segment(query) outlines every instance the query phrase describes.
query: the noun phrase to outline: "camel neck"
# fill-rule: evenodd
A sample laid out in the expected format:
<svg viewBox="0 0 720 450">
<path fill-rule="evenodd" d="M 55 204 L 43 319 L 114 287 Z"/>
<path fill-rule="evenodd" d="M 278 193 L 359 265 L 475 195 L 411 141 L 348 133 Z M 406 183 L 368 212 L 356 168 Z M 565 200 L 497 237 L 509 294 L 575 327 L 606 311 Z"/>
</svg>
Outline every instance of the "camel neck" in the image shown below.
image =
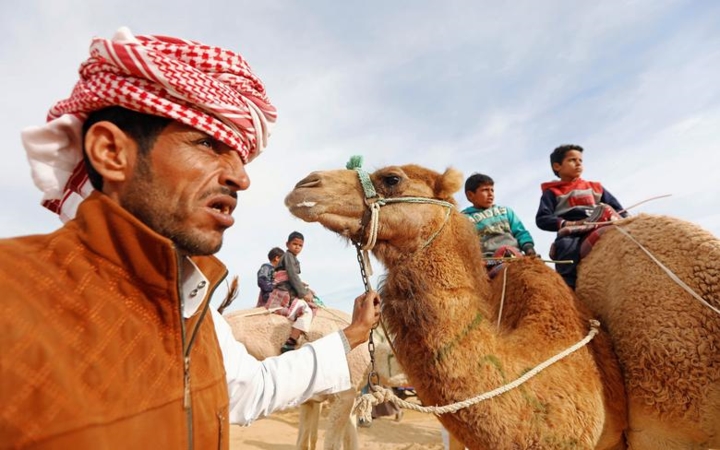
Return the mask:
<svg viewBox="0 0 720 450">
<path fill-rule="evenodd" d="M 439 354 L 450 350 L 459 339 L 470 331 L 492 321 L 495 308 L 490 305 L 490 289 L 479 246 L 467 249 L 454 231 L 441 234 L 432 245 L 411 254 L 397 254 L 395 260 L 386 262 L 386 266 L 394 268 L 387 275 L 382 291 L 384 308 L 388 308 L 388 317 L 392 317 L 391 328 L 413 335 L 418 339 L 438 343 L 437 347 L 430 350 Z M 432 339 L 427 340 L 427 333 L 433 333 Z"/>
</svg>

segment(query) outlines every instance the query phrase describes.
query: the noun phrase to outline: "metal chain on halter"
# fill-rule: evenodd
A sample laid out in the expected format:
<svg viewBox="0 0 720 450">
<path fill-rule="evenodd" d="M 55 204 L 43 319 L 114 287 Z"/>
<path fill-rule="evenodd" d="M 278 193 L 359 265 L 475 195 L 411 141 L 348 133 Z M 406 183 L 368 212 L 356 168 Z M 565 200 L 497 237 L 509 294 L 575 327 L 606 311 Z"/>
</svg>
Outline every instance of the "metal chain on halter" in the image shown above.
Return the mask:
<svg viewBox="0 0 720 450">
<path fill-rule="evenodd" d="M 377 193 L 369 177 L 369 174 L 362 169 L 362 156 L 356 155 L 351 157 L 346 166 L 347 169 L 356 171 L 366 199 L 377 197 Z M 379 375 L 376 370 L 375 363 L 375 346 L 373 338 L 374 331 L 377 327 L 377 323 L 371 330 L 368 342 L 368 349 L 370 357 L 370 370 L 368 374 L 368 383 L 371 387 L 379 385 Z M 366 268 L 366 262 L 363 253 L 362 245 L 358 242 L 354 242 L 357 253 L 357 258 L 360 268 L 366 294 L 370 292 L 372 288 Z"/>
<path fill-rule="evenodd" d="M 371 330 L 368 342 L 368 350 L 370 357 L 370 370 L 368 374 L 368 383 L 371 387 L 378 385 L 380 381 L 378 372 L 376 371 L 375 360 L 375 346 L 373 337 L 374 331 L 377 327 L 377 323 Z M 372 289 L 369 277 L 365 265 L 365 260 L 363 256 L 361 244 L 358 242 L 354 242 L 357 252 L 357 258 L 360 268 L 361 274 L 365 288 L 365 292 L 369 293 Z"/>
</svg>

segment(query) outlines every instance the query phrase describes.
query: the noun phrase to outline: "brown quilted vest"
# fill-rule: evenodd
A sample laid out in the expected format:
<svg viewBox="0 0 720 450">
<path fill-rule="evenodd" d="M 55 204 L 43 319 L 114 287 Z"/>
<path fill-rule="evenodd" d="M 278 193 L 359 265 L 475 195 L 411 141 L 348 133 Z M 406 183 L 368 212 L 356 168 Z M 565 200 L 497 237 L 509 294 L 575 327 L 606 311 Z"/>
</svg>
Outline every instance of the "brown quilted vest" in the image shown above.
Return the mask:
<svg viewBox="0 0 720 450">
<path fill-rule="evenodd" d="M 228 449 L 228 399 L 224 367 L 208 304 L 210 295 L 226 273 L 225 267 L 214 257 L 192 258 L 213 286 L 195 316 L 183 321 L 179 296 L 178 258 L 171 241 L 159 236 L 103 195 L 96 192 L 80 205 L 77 217 L 52 234 L 0 240 L 0 448 L 42 449 Z M 186 380 L 184 351 L 189 347 L 189 384 Z M 188 398 L 184 386 L 189 385 Z"/>
</svg>

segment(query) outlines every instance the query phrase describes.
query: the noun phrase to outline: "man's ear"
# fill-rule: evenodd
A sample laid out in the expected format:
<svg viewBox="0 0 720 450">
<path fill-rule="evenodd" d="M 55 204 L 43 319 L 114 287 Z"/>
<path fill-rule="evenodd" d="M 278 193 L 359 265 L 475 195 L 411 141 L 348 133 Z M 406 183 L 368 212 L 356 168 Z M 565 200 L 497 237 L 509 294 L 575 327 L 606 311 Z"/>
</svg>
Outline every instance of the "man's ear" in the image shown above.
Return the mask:
<svg viewBox="0 0 720 450">
<path fill-rule="evenodd" d="M 92 125 L 88 130 L 84 138 L 85 152 L 89 161 L 98 173 L 102 176 L 104 184 L 126 181 L 133 168 L 137 150 L 136 142 L 113 123 L 106 121 L 101 121 Z"/>
<path fill-rule="evenodd" d="M 552 164 L 552 168 L 554 172 L 559 172 L 561 165 L 560 163 L 554 162 Z"/>
</svg>

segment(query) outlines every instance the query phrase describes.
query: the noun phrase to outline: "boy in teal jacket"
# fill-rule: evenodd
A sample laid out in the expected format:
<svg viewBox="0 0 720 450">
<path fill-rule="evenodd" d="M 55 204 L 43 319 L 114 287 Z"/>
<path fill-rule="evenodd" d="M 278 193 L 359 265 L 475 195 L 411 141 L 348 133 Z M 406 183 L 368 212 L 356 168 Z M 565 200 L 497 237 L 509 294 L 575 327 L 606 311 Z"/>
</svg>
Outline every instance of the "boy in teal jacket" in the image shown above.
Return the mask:
<svg viewBox="0 0 720 450">
<path fill-rule="evenodd" d="M 468 178 L 465 183 L 465 191 L 466 197 L 473 206 L 466 208 L 462 211 L 475 225 L 480 240 L 483 256 L 492 257 L 501 247 L 510 247 L 529 256 L 536 255 L 533 238 L 511 208 L 494 204 L 494 182 L 492 178 L 483 174 L 475 173 Z"/>
</svg>

